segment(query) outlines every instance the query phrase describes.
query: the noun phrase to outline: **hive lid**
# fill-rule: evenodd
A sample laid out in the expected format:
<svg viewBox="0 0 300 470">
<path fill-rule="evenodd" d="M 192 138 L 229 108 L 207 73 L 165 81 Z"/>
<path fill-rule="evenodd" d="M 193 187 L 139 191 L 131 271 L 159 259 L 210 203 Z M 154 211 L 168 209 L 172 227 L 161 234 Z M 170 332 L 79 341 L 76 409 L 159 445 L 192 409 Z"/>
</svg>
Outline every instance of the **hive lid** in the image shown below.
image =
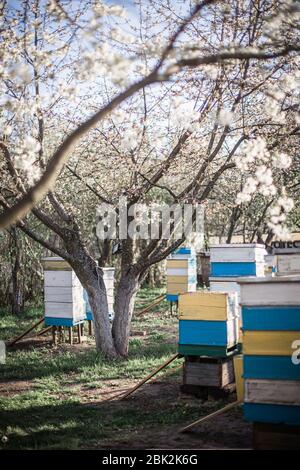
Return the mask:
<svg viewBox="0 0 300 470">
<path fill-rule="evenodd" d="M 270 283 L 287 282 L 285 283 L 294 282 L 300 282 L 300 275 L 281 275 L 283 276 L 265 277 L 251 277 L 253 278 L 246 277 L 242 277 L 236 278 L 236 282 L 240 283 L 241 284 L 249 284 Z"/>
</svg>

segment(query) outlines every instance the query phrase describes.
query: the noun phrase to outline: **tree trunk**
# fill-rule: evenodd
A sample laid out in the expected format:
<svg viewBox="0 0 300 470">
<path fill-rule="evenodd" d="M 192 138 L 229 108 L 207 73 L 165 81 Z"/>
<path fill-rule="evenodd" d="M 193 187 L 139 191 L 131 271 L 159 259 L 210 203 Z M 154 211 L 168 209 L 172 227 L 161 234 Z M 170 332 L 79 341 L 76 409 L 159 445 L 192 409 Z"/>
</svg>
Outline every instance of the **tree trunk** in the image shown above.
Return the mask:
<svg viewBox="0 0 300 470">
<path fill-rule="evenodd" d="M 114 344 L 109 317 L 106 289 L 101 268 L 98 267 L 96 262 L 89 254 L 78 238 L 71 234 L 67 241 L 66 246 L 73 259 L 70 263 L 82 285 L 86 290 L 93 315 L 96 346 L 97 350 L 102 353 L 107 357 L 111 359 L 116 358 L 118 355 Z"/>
<path fill-rule="evenodd" d="M 11 301 L 12 309 L 12 314 L 16 315 L 20 315 L 23 311 L 23 298 L 22 285 L 20 277 L 21 263 L 20 264 L 21 254 L 21 249 L 18 238 L 17 232 L 15 228 L 11 229 L 13 245 L 12 268 L 12 297 Z"/>
<path fill-rule="evenodd" d="M 93 315 L 96 346 L 97 350 L 103 353 L 107 357 L 112 359 L 117 357 L 117 353 L 114 345 L 109 317 L 107 299 L 105 286 L 102 277 L 98 278 L 89 278 L 85 284 L 85 286 Z"/>
<path fill-rule="evenodd" d="M 137 275 L 122 273 L 119 283 L 116 290 L 114 310 L 115 315 L 113 323 L 113 335 L 115 347 L 118 354 L 126 358 L 128 354 L 129 338 L 132 315 L 134 310 L 135 298 L 140 285 Z"/>
</svg>

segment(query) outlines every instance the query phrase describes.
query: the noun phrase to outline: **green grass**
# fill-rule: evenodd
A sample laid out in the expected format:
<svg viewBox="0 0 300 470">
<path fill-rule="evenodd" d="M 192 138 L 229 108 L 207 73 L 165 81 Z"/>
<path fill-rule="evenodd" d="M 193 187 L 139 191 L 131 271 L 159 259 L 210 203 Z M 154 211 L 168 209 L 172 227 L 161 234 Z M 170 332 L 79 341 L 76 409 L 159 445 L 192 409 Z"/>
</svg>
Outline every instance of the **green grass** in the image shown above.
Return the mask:
<svg viewBox="0 0 300 470">
<path fill-rule="evenodd" d="M 37 344 L 31 343 L 8 350 L 6 365 L 0 365 L 0 449 L 89 449 L 116 448 L 124 445 L 135 448 L 137 438 L 145 439 L 145 445 L 162 447 L 163 443 L 157 435 L 163 432 L 167 438 L 184 423 L 188 423 L 221 407 L 223 402 L 210 401 L 203 403 L 197 399 L 185 400 L 179 398 L 179 388 L 181 377 L 180 361 L 176 361 L 157 376 L 158 381 L 157 388 L 148 384 L 142 387 L 133 397 L 123 401 L 102 401 L 135 384 L 177 352 L 177 330 L 178 322 L 175 311 L 171 316 L 168 302 L 164 301 L 142 317 L 134 317 L 132 324 L 132 333 L 146 331 L 146 336 L 131 336 L 129 358 L 109 362 L 95 350 L 94 340 L 90 339 L 83 345 L 73 345 L 61 344 L 54 348 L 46 339 Z M 41 309 L 29 308 L 21 319 L 8 314 L 0 314 L 1 339 L 9 339 L 21 333 L 42 315 Z M 140 290 L 137 301 L 137 309 L 141 309 L 161 293 L 163 289 L 147 289 Z"/>
<path fill-rule="evenodd" d="M 108 441 L 112 443 L 125 435 L 130 435 L 154 427 L 183 422 L 199 415 L 199 408 L 197 404 L 190 406 L 158 396 L 150 400 L 141 400 L 137 406 L 136 398 L 122 402 L 114 402 L 100 403 L 99 396 L 102 390 L 113 390 L 117 395 L 119 387 L 128 387 L 137 380 L 143 378 L 176 352 L 176 334 L 177 318 L 170 315 L 167 301 L 163 303 L 144 316 L 133 320 L 132 330 L 147 331 L 146 337 L 132 337 L 130 341 L 130 351 L 128 359 L 118 360 L 109 363 L 101 354 L 97 353 L 91 339 L 85 347 L 62 345 L 55 347 L 45 341 L 45 346 L 28 346 L 13 350 L 8 350 L 6 365 L 0 365 L 2 391 L 4 382 L 13 391 L 0 394 L 0 447 L 10 449 L 100 448 Z M 30 308 L 21 319 L 8 314 L 1 314 L 1 339 L 11 338 L 21 333 L 41 316 L 41 309 Z M 161 293 L 162 289 L 142 289 L 137 300 L 137 309 L 141 308 Z M 168 366 L 167 383 L 180 382 L 178 362 Z"/>
</svg>

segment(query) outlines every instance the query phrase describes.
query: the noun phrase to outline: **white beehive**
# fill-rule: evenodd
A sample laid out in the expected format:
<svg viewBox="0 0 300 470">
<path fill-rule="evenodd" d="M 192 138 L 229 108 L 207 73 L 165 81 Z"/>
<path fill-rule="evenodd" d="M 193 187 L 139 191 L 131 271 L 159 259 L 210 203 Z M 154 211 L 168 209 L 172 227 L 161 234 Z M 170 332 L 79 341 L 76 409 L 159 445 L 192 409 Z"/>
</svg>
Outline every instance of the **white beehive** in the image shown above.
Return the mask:
<svg viewBox="0 0 300 470">
<path fill-rule="evenodd" d="M 113 267 L 105 267 L 107 268 L 102 267 L 101 269 L 103 272 L 103 280 L 106 288 L 108 307 L 109 317 L 112 319 L 114 315 L 114 280 L 115 268 Z M 86 316 L 87 320 L 93 320 L 92 310 L 91 309 L 86 292 L 85 290 L 84 292 L 84 298 L 86 302 Z"/>
<path fill-rule="evenodd" d="M 48 257 L 43 259 L 44 271 L 44 289 L 45 311 L 45 324 L 56 326 L 73 326 L 85 320 L 85 303 L 83 299 L 83 289 L 77 276 L 68 263 L 60 257 Z"/>
</svg>

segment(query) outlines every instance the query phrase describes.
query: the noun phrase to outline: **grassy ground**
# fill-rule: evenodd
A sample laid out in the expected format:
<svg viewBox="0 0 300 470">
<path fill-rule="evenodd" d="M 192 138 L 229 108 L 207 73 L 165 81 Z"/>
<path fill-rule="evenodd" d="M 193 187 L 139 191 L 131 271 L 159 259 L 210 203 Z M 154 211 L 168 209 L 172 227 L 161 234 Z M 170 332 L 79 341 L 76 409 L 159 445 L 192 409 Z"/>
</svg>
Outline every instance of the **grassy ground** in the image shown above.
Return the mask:
<svg viewBox="0 0 300 470">
<path fill-rule="evenodd" d="M 108 362 L 96 352 L 93 339 L 89 338 L 81 345 L 71 346 L 65 343 L 53 347 L 50 336 L 25 339 L 8 351 L 6 365 L 0 365 L 1 376 L 0 387 L 0 447 L 10 449 L 55 449 L 110 448 L 181 447 L 197 448 L 200 441 L 202 447 L 223 447 L 229 437 L 212 429 L 204 428 L 202 432 L 191 439 L 177 433 L 180 426 L 221 407 L 225 402 L 208 401 L 203 402 L 194 398 L 181 395 L 179 387 L 181 380 L 180 360 L 172 363 L 165 372 L 158 375 L 156 381 L 146 385 L 131 397 L 125 400 L 107 400 L 132 386 L 176 352 L 178 318 L 170 314 L 168 303 L 164 301 L 150 313 L 133 320 L 129 359 Z M 0 339 L 13 338 L 42 315 L 41 309 L 29 309 L 22 320 L 2 313 L 0 317 Z M 234 446 L 247 446 L 248 431 L 242 422 L 240 410 L 235 410 L 230 415 Z M 159 290 L 143 289 L 138 296 L 137 310 L 159 294 Z"/>
</svg>

